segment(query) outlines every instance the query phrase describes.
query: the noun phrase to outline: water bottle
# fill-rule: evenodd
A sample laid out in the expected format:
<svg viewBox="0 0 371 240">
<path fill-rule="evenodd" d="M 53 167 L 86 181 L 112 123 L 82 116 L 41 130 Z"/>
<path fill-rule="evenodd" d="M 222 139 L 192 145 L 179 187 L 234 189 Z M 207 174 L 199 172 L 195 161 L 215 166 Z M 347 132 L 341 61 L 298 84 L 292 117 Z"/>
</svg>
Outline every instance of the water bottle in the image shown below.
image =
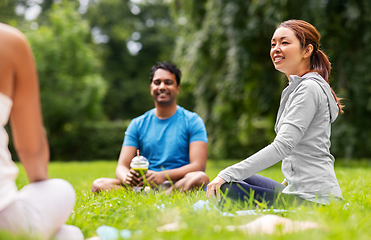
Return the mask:
<svg viewBox="0 0 371 240">
<path fill-rule="evenodd" d="M 149 164 L 148 160 L 144 156 L 140 156 L 139 151 L 138 149 L 137 152 L 137 156 L 135 156 L 132 160 L 130 165 L 131 169 L 135 170 L 140 176 L 144 176 L 146 173 L 148 169 Z"/>
</svg>

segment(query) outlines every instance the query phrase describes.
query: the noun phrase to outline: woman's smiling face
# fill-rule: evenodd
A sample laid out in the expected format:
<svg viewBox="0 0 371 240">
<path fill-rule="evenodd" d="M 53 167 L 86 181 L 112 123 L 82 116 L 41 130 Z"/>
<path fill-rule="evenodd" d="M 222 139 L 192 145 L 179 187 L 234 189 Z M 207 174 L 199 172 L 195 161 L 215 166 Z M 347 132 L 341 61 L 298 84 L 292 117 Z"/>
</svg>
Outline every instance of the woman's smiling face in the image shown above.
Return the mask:
<svg viewBox="0 0 371 240">
<path fill-rule="evenodd" d="M 298 38 L 296 36 L 294 32 L 290 28 L 280 27 L 275 32 L 271 40 L 271 45 L 270 56 L 274 65 L 276 69 L 284 73 L 288 76 L 293 75 L 298 75 L 300 76 L 306 73 L 310 68 L 310 53 L 308 56 L 308 52 L 303 49 Z"/>
</svg>

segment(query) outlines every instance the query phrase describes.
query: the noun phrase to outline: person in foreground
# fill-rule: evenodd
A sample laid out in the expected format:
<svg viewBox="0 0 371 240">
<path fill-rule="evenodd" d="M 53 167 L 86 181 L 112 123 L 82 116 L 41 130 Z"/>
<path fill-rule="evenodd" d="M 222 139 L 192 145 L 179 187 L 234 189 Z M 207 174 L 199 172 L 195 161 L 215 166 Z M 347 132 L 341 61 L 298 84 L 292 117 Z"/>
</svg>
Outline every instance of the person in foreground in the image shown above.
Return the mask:
<svg viewBox="0 0 371 240">
<path fill-rule="evenodd" d="M 49 158 L 49 148 L 42 120 L 37 73 L 32 54 L 26 39 L 22 33 L 13 27 L 0 23 L 0 120 L 1 124 L 0 131 L 0 231 L 5 231 L 38 239 L 60 239 L 79 240 L 84 238 L 80 229 L 74 226 L 64 225 L 72 212 L 75 202 L 75 191 L 69 183 L 61 179 L 49 179 L 47 169 Z M 9 117 L 16 151 L 29 179 L 30 183 L 18 191 L 15 181 L 19 170 L 12 160 L 8 147 L 8 136 L 4 127 L 8 121 Z"/>
<path fill-rule="evenodd" d="M 164 62 L 152 67 L 150 78 L 150 91 L 155 103 L 155 108 L 148 111 L 144 114 L 132 120 L 127 129 L 116 169 L 116 175 L 117 179 L 105 178 L 101 178 L 94 181 L 92 187 L 92 192 L 98 192 L 102 190 L 107 190 L 119 188 L 123 186 L 143 186 L 143 178 L 130 167 L 131 159 L 136 156 L 137 148 L 142 155 L 149 160 L 149 167 L 145 176 L 146 180 L 152 186 L 167 189 L 167 193 L 171 193 L 174 189 L 180 189 L 186 191 L 199 188 L 206 185 L 209 181 L 209 179 L 205 172 L 207 157 L 207 138 L 206 129 L 203 120 L 195 113 L 189 111 L 177 105 L 176 100 L 180 87 L 181 71 L 175 66 L 167 62 Z"/>
<path fill-rule="evenodd" d="M 326 55 L 319 49 L 320 43 L 320 35 L 314 26 L 304 21 L 298 20 L 289 20 L 280 24 L 276 30 L 271 40 L 270 56 L 276 69 L 284 73 L 289 81 L 288 86 L 283 90 L 275 126 L 276 137 L 272 143 L 263 149 L 246 159 L 221 171 L 218 175 L 207 187 L 207 196 L 217 196 L 220 201 L 221 190 L 233 199 L 245 200 L 251 197 L 261 202 L 265 201 L 269 207 L 276 204 L 284 198 L 287 204 L 314 202 L 320 204 L 329 204 L 332 199 L 342 199 L 342 194 L 334 170 L 334 158 L 330 152 L 330 145 L 331 123 L 335 121 L 338 115 L 343 113 L 343 107 L 329 84 L 330 70 L 330 63 Z M 269 167 L 282 160 L 282 170 L 285 180 L 281 183 L 255 174 Z M 253 190 L 254 195 L 250 194 Z"/>
</svg>

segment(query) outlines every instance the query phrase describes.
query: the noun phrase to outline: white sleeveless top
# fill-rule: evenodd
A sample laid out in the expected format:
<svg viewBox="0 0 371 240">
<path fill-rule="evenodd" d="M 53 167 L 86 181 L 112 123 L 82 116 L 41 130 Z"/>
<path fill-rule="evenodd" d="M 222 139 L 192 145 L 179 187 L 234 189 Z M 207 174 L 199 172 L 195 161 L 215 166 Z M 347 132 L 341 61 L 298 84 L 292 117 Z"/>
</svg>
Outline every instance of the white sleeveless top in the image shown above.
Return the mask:
<svg viewBox="0 0 371 240">
<path fill-rule="evenodd" d="M 0 92 L 0 146 L 0 211 L 10 204 L 14 199 L 17 193 L 17 187 L 15 183 L 16 178 L 18 174 L 18 168 L 12 160 L 11 155 L 8 149 L 8 135 L 4 127 L 8 121 L 12 105 L 12 100 L 8 97 Z"/>
</svg>

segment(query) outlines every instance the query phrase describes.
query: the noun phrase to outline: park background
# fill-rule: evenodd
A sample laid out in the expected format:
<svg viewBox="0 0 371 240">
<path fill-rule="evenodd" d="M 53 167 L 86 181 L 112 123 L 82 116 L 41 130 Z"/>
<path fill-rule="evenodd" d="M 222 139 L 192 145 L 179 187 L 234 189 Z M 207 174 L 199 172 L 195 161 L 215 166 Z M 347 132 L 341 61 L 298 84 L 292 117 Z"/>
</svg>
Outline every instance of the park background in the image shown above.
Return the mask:
<svg viewBox="0 0 371 240">
<path fill-rule="evenodd" d="M 327 239 L 371 239 L 371 195 L 370 191 L 371 127 L 371 34 L 371 1 L 365 0 L 132 0 L 0 0 L 0 21 L 16 27 L 25 33 L 33 50 L 39 74 L 43 115 L 51 151 L 50 177 L 67 179 L 76 189 L 76 205 L 67 223 L 79 226 L 86 238 L 96 236 L 98 227 L 104 225 L 132 231 L 134 239 L 257 239 L 261 240 L 280 239 Z M 290 19 L 303 19 L 315 25 L 322 35 L 322 47 L 332 62 L 331 85 L 340 97 L 344 98 L 345 112 L 332 126 L 332 152 L 337 159 L 335 171 L 345 199 L 325 207 L 293 208 L 274 214 L 294 220 L 318 222 L 322 229 L 286 234 L 260 235 L 253 236 L 225 230 L 227 225 L 242 225 L 250 222 L 259 215 L 223 217 L 217 209 L 193 211 L 192 205 L 200 200 L 207 200 L 205 194 L 197 192 L 167 196 L 162 193 L 138 194 L 126 190 L 93 194 L 90 189 L 93 180 L 100 177 L 113 177 L 125 130 L 131 119 L 154 107 L 149 91 L 150 68 L 158 61 L 168 60 L 178 65 L 183 74 L 178 104 L 198 113 L 205 121 L 209 139 L 209 160 L 206 172 L 212 179 L 225 167 L 249 156 L 271 142 L 275 135 L 273 129 L 281 92 L 287 84 L 287 79 L 273 68 L 269 55 L 271 37 L 278 23 Z M 268 210 L 264 204 L 255 205 L 250 201 L 242 207 L 230 202 L 224 209 L 230 213 L 243 209 L 254 209 L 253 214 L 259 214 L 259 209 Z M 157 232 L 157 227 L 180 220 L 188 227 L 172 233 Z M 278 181 L 283 181 L 279 163 L 259 173 Z M 29 183 L 22 164 L 16 163 L 21 168 L 16 184 L 20 188 Z M 0 231 L 0 239 L 16 239 L 11 237 Z M 10 143 L 13 159 L 18 160 L 10 138 Z"/>
<path fill-rule="evenodd" d="M 332 126 L 332 152 L 336 158 L 346 162 L 352 159 L 367 159 L 371 157 L 371 1 L 361 0 L 179 0 L 0 0 L 0 21 L 16 27 L 26 35 L 34 53 L 40 81 L 41 98 L 44 121 L 50 145 L 52 161 L 101 160 L 117 160 L 126 128 L 132 118 L 137 117 L 154 106 L 149 90 L 149 75 L 151 66 L 157 62 L 167 60 L 176 64 L 183 74 L 178 104 L 199 114 L 205 122 L 208 131 L 210 159 L 243 159 L 270 143 L 275 137 L 273 129 L 281 92 L 288 82 L 284 75 L 274 69 L 269 56 L 271 37 L 278 23 L 290 19 L 302 19 L 316 26 L 322 36 L 322 47 L 332 63 L 331 85 L 345 105 L 345 112 Z M 17 160 L 10 140 L 13 158 Z"/>
</svg>

